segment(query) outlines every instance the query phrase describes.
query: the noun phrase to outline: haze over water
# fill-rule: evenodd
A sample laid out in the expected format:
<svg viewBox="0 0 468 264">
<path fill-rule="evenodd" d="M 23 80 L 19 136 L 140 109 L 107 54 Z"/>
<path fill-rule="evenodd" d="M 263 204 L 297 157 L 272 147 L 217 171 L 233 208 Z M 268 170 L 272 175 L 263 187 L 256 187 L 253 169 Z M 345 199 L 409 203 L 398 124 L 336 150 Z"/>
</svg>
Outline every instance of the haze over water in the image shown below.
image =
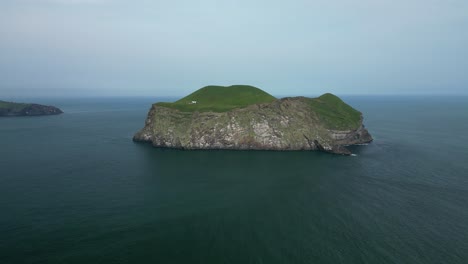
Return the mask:
<svg viewBox="0 0 468 264">
<path fill-rule="evenodd" d="M 143 125 L 150 104 L 159 100 L 151 98 L 109 99 L 36 99 L 35 102 L 53 104 L 64 110 L 65 114 L 57 116 L 9 118 L 0 118 L 0 263 L 466 263 L 468 256 L 468 162 L 468 97 L 432 96 L 423 97 L 395 96 L 389 97 L 343 97 L 343 100 L 364 113 L 364 122 L 376 141 L 368 145 L 353 147 L 354 158 L 314 152 L 212 151 L 187 151 L 156 149 L 149 145 L 132 143 L 131 137 Z"/>
</svg>

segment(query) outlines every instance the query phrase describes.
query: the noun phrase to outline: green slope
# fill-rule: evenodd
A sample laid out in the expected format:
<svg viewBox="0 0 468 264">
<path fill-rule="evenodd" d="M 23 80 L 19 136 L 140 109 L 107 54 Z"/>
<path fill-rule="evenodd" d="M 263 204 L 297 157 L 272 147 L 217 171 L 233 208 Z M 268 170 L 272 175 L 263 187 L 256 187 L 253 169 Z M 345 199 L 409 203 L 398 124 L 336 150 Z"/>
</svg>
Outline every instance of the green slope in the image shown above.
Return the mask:
<svg viewBox="0 0 468 264">
<path fill-rule="evenodd" d="M 320 119 L 325 125 L 331 129 L 342 130 L 352 129 L 356 129 L 360 126 L 361 122 L 361 113 L 342 101 L 339 97 L 329 93 L 326 93 L 319 97 L 310 99 L 310 104 L 314 112 L 316 112 Z"/>
<path fill-rule="evenodd" d="M 17 103 L 2 101 L 0 99 L 0 109 L 10 109 L 12 111 L 20 111 L 26 107 L 30 105 L 30 104 L 21 103 Z"/>
<path fill-rule="evenodd" d="M 252 86 L 244 85 L 234 85 L 232 86 L 206 86 L 179 100 L 173 103 L 161 102 L 155 104 L 157 105 L 175 109 L 185 112 L 192 112 L 196 111 L 205 112 L 209 111 L 216 112 L 223 112 L 238 108 L 242 108 L 251 105 L 261 103 L 269 103 L 278 99 L 260 89 Z M 361 113 L 345 103 L 339 98 L 333 94 L 328 93 L 316 98 L 305 98 L 310 104 L 312 112 L 315 112 L 324 125 L 330 129 L 343 130 L 348 130 L 357 129 L 361 123 Z M 196 104 L 191 102 L 196 100 Z"/>
<path fill-rule="evenodd" d="M 235 85 L 231 86 L 206 86 L 179 100 L 173 103 L 157 103 L 156 105 L 177 109 L 181 111 L 188 112 L 198 111 L 203 112 L 208 111 L 219 112 L 223 112 L 238 108 L 242 108 L 253 104 L 264 103 L 268 103 L 276 100 L 276 98 L 260 89 L 252 86 L 244 85 Z M 196 100 L 195 104 L 191 103 Z"/>
</svg>

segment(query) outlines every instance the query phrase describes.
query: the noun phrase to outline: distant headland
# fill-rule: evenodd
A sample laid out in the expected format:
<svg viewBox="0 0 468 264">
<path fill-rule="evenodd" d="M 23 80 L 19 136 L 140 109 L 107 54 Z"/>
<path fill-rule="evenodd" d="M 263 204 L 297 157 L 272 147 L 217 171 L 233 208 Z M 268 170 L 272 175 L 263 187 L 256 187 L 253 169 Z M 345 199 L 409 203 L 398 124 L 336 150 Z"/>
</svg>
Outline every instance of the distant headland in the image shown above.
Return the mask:
<svg viewBox="0 0 468 264">
<path fill-rule="evenodd" d="M 361 113 L 345 103 L 335 95 L 328 93 L 316 98 L 298 97 L 290 97 L 278 99 L 258 88 L 246 85 L 226 86 L 206 86 L 175 102 L 169 103 L 160 102 L 152 105 L 145 123 L 145 127 L 134 136 L 134 141 L 150 142 L 156 147 L 161 147 L 185 149 L 225 149 L 248 150 L 315 150 L 347 155 L 352 154 L 345 146 L 372 142 L 372 138 L 362 123 L 363 118 Z"/>
<path fill-rule="evenodd" d="M 38 104 L 28 103 L 16 103 L 12 102 L 0 101 L 0 117 L 17 116 L 32 116 L 55 115 L 64 113 L 58 108 L 53 106 L 47 106 Z"/>
</svg>

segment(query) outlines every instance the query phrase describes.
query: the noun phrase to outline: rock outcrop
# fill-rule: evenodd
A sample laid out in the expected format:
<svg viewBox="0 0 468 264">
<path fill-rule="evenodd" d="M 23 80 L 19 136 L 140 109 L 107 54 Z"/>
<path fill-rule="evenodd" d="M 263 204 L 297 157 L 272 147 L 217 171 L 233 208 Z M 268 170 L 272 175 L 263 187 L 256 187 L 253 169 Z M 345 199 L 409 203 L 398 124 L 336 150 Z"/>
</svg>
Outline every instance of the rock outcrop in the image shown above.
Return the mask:
<svg viewBox="0 0 468 264">
<path fill-rule="evenodd" d="M 189 112 L 154 104 L 149 111 L 144 128 L 133 136 L 134 141 L 148 142 L 157 147 L 188 149 L 222 149 L 245 150 L 315 150 L 347 155 L 352 154 L 345 146 L 371 142 L 372 138 L 362 123 L 362 115 L 351 107 L 345 104 L 348 107 L 358 114 L 358 122 L 351 126 L 345 126 L 333 125 L 327 112 L 316 111 L 311 105 L 313 99 L 304 97 L 295 97 L 276 100 L 270 103 L 255 104 L 244 108 L 236 109 L 225 112 Z M 340 102 L 344 104 L 339 98 L 329 94 L 327 94 Z M 344 117 L 334 115 L 337 120 Z M 330 106 L 335 107 L 335 103 Z"/>
</svg>

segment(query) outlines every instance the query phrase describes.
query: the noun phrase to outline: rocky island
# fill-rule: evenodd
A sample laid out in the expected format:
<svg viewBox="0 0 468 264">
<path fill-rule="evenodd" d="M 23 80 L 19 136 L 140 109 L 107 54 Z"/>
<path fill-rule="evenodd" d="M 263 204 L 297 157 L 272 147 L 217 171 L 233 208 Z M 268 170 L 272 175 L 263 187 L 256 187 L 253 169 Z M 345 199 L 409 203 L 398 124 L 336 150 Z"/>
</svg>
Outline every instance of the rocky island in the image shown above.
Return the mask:
<svg viewBox="0 0 468 264">
<path fill-rule="evenodd" d="M 38 104 L 16 103 L 10 102 L 0 101 L 0 117 L 11 116 L 34 116 L 51 115 L 55 115 L 63 113 L 60 109 L 53 106 L 47 106 Z"/>
<path fill-rule="evenodd" d="M 143 129 L 134 135 L 133 141 L 148 142 L 157 147 L 188 149 L 224 149 L 247 150 L 318 150 L 337 154 L 350 155 L 351 153 L 345 146 L 371 142 L 372 138 L 363 125 L 363 118 L 361 113 L 345 103 L 335 95 L 328 93 L 316 98 L 298 97 L 290 97 L 278 99 L 256 87 L 244 85 L 236 85 L 228 87 L 216 86 L 207 86 L 173 103 L 159 103 L 153 104 L 149 112 Z"/>
</svg>

